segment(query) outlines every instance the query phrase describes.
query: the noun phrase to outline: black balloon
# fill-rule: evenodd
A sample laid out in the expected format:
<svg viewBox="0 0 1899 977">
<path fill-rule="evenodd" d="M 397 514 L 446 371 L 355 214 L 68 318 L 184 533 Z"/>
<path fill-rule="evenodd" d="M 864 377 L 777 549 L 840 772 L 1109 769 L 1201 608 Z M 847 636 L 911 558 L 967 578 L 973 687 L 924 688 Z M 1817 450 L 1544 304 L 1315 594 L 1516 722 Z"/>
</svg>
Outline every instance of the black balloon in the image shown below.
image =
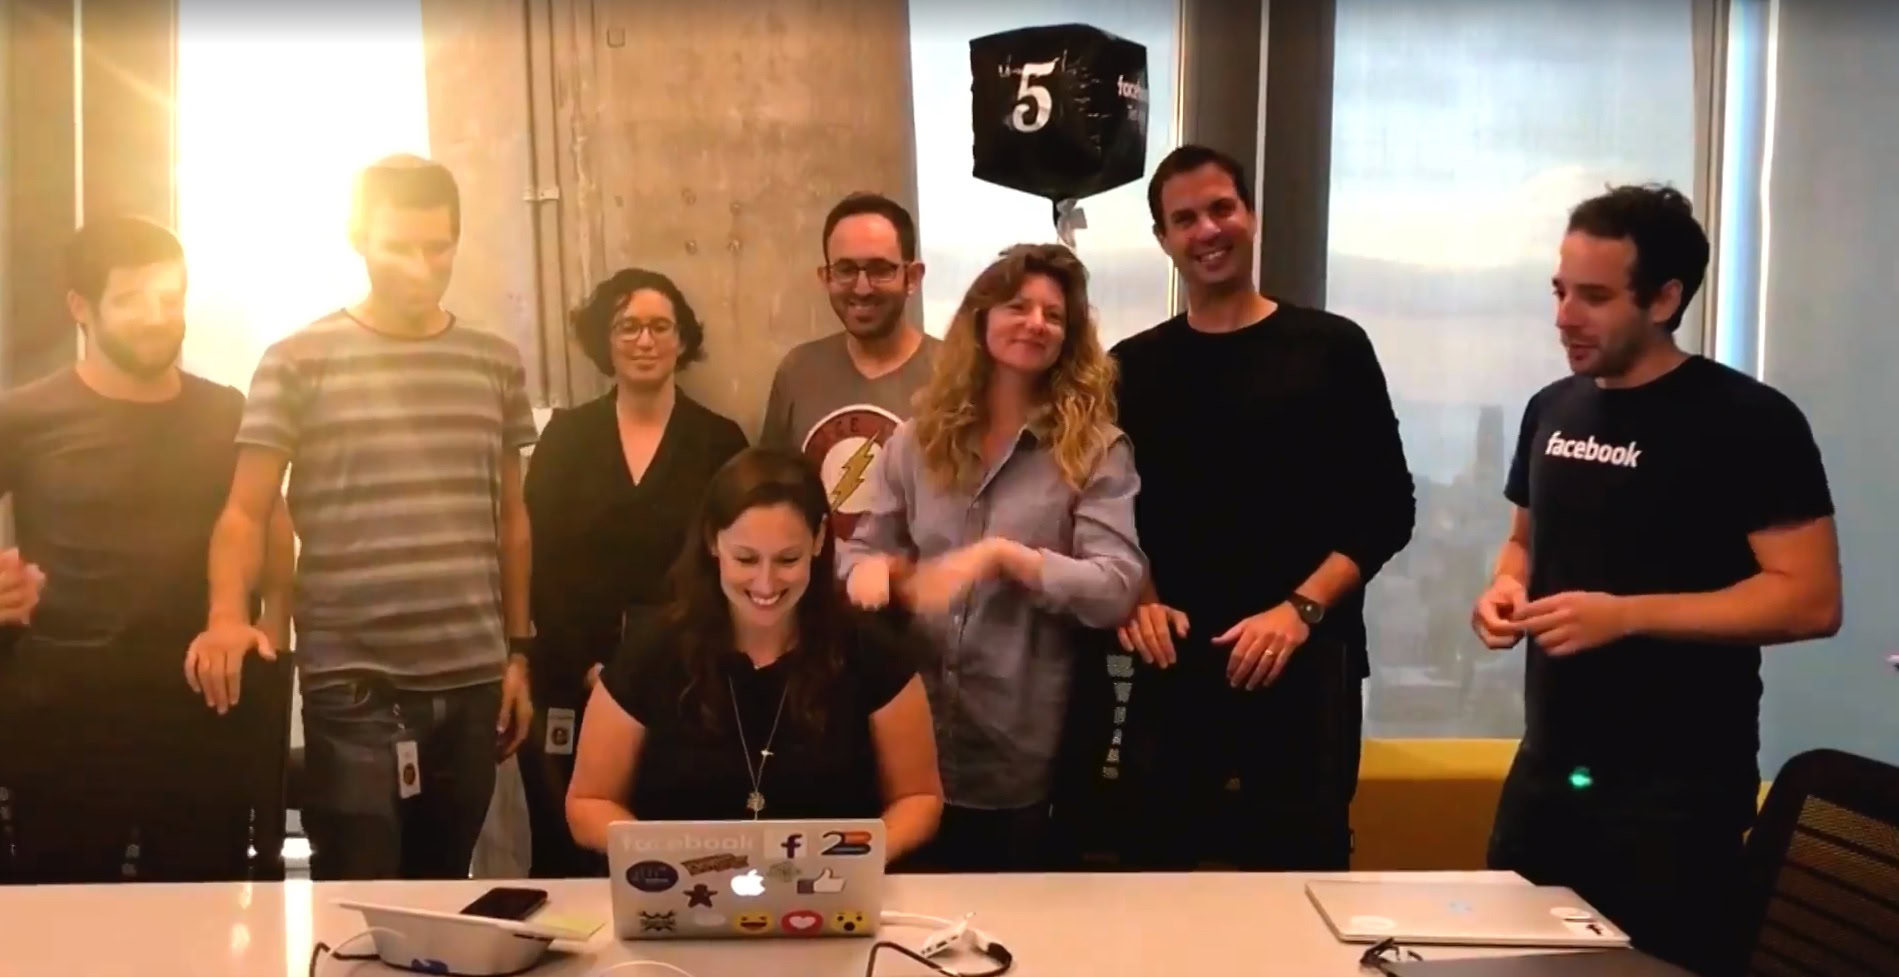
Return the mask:
<svg viewBox="0 0 1899 977">
<path fill-rule="evenodd" d="M 980 37 L 970 42 L 974 177 L 1059 202 L 1079 199 L 1140 179 L 1144 173 L 1148 109 L 1147 58 L 1145 46 L 1087 25 L 1069 24 L 1020 29 Z"/>
</svg>

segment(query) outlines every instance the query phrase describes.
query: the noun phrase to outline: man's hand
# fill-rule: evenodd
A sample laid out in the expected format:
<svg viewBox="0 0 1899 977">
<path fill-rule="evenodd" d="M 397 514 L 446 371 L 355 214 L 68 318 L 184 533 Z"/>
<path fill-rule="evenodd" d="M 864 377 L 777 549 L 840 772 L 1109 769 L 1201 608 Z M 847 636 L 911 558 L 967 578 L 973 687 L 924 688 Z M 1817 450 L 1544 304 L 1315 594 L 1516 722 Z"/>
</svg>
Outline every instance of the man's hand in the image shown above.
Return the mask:
<svg viewBox="0 0 1899 977">
<path fill-rule="evenodd" d="M 921 563 L 904 579 L 898 582 L 897 589 L 913 611 L 925 614 L 946 613 L 953 603 L 975 585 L 997 575 L 1001 570 L 1002 551 L 1000 541 L 987 539 Z"/>
<path fill-rule="evenodd" d="M 1515 626 L 1532 635 L 1546 653 L 1560 657 L 1596 648 L 1628 636 L 1631 632 L 1627 616 L 1627 603 L 1623 598 L 1605 593 L 1572 591 L 1549 596 L 1523 605 L 1513 618 Z"/>
<path fill-rule="evenodd" d="M 1515 620 L 1517 613 L 1529 603 L 1523 583 L 1515 577 L 1506 574 L 1498 577 L 1478 599 L 1474 607 L 1471 620 L 1472 628 L 1486 647 L 1496 650 L 1509 649 L 1521 639 L 1524 630 Z"/>
<path fill-rule="evenodd" d="M 510 655 L 502 681 L 501 702 L 496 728 L 499 762 L 513 756 L 530 734 L 533 718 L 533 708 L 529 691 L 527 659 L 519 655 Z"/>
<path fill-rule="evenodd" d="M 1264 612 L 1244 619 L 1212 641 L 1217 645 L 1232 645 L 1226 672 L 1231 686 L 1253 690 L 1276 681 L 1292 655 L 1311 636 L 1309 627 L 1290 604 L 1282 603 Z"/>
<path fill-rule="evenodd" d="M 1148 664 L 1164 669 L 1176 663 L 1178 659 L 1172 638 L 1185 637 L 1189 628 L 1189 618 L 1182 612 L 1157 602 L 1146 602 L 1138 605 L 1126 623 L 1117 629 L 1117 636 L 1124 651 L 1138 654 Z"/>
<path fill-rule="evenodd" d="M 38 602 L 45 583 L 45 575 L 37 566 L 21 560 L 17 549 L 0 550 L 0 625 L 30 625 L 31 614 Z"/>
<path fill-rule="evenodd" d="M 212 624 L 190 644 L 184 663 L 185 678 L 192 690 L 204 696 L 206 705 L 222 715 L 238 704 L 244 656 L 253 648 L 266 661 L 276 660 L 275 644 L 263 630 L 241 621 L 223 621 Z"/>
</svg>

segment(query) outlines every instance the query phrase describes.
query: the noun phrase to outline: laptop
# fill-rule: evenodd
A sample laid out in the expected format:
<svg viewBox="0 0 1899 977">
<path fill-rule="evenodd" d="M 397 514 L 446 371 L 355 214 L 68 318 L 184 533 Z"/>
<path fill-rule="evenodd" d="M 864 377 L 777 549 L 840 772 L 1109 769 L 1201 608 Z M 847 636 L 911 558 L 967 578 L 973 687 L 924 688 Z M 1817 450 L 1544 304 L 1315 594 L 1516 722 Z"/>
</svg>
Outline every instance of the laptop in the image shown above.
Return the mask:
<svg viewBox="0 0 1899 977">
<path fill-rule="evenodd" d="M 1538 954 L 1481 959 L 1455 959 L 1396 962 L 1383 965 L 1382 972 L 1393 977 L 1695 977 L 1690 972 L 1632 949 L 1623 948 L 1597 951 Z"/>
<path fill-rule="evenodd" d="M 1401 944 L 1601 948 L 1628 946 L 1629 938 L 1567 888 L 1488 883 L 1313 881 L 1306 884 L 1307 895 L 1339 940 L 1349 943 L 1374 943 L 1391 938 Z"/>
<path fill-rule="evenodd" d="M 608 829 L 610 888 L 616 934 L 623 940 L 849 937 L 869 936 L 877 932 L 883 896 L 885 835 L 881 819 L 700 822 L 615 822 Z"/>
</svg>

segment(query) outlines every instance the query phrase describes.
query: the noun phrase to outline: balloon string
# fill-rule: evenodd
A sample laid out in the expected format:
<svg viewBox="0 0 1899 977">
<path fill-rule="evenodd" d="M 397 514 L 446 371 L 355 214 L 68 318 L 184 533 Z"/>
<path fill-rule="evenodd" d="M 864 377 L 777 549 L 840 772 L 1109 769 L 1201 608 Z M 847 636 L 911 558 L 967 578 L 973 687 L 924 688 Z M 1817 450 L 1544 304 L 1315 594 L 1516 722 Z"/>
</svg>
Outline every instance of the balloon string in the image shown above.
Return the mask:
<svg viewBox="0 0 1899 977">
<path fill-rule="evenodd" d="M 1076 199 L 1063 199 L 1055 202 L 1053 208 L 1053 219 L 1058 239 L 1066 246 L 1072 249 L 1076 247 L 1076 239 L 1075 230 L 1088 227 L 1085 216 Z"/>
</svg>

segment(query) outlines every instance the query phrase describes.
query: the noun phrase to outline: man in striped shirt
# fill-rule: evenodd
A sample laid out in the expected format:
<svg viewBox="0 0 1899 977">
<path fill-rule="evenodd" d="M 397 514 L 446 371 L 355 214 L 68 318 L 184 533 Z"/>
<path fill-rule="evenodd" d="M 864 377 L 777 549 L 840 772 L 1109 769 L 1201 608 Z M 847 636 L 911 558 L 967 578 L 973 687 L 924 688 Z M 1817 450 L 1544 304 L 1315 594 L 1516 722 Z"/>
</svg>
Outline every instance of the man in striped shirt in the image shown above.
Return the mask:
<svg viewBox="0 0 1899 977">
<path fill-rule="evenodd" d="M 308 785 L 302 820 L 312 842 L 315 879 L 465 877 L 493 790 L 496 764 L 518 748 L 532 723 L 527 687 L 529 544 L 520 452 L 536 439 L 519 353 L 507 339 L 475 329 L 441 308 L 460 236 L 459 194 L 451 174 L 438 164 L 405 155 L 377 162 L 358 178 L 351 224 L 352 243 L 365 260 L 371 292 L 360 304 L 324 316 L 270 347 L 257 367 L 238 439 L 239 453 L 231 494 L 212 541 L 210 620 L 189 661 L 216 707 L 236 698 L 236 663 L 268 639 L 251 625 L 243 600 L 258 572 L 263 526 L 287 466 L 292 520 L 301 537 L 295 604 Z"/>
</svg>

